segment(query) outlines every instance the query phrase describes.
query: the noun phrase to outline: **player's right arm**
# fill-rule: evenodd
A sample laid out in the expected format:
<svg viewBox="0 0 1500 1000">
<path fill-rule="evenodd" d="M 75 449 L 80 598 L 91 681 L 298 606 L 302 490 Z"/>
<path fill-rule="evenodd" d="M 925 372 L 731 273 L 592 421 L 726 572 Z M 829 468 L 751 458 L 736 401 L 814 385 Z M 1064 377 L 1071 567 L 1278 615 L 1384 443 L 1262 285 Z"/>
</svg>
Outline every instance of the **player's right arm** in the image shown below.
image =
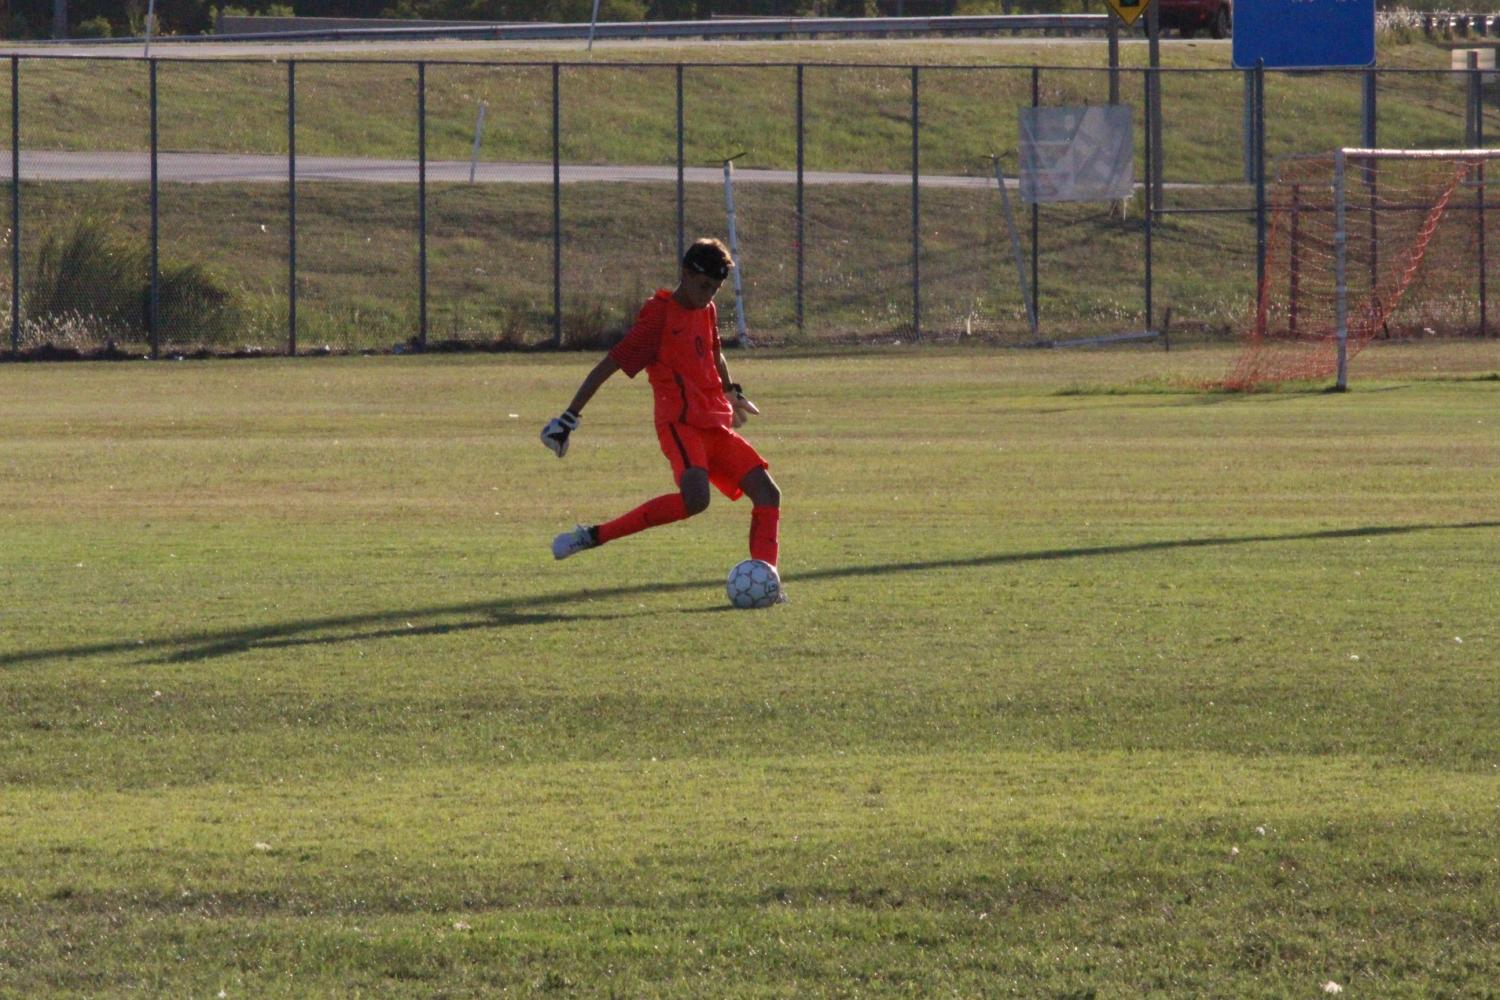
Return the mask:
<svg viewBox="0 0 1500 1000">
<path fill-rule="evenodd" d="M 620 366 L 611 355 L 606 354 L 587 375 L 583 381 L 568 408 L 575 416 L 581 414 L 583 408 L 605 382 L 615 373 L 620 370 Z"/>
<path fill-rule="evenodd" d="M 542 443 L 561 458 L 567 453 L 569 434 L 578 427 L 582 409 L 604 383 L 615 373 L 622 370 L 632 378 L 655 358 L 659 345 L 666 308 L 661 292 L 644 305 L 630 331 L 596 365 L 583 380 L 567 410 L 549 422 L 541 433 Z"/>
<path fill-rule="evenodd" d="M 578 428 L 582 410 L 599 389 L 621 366 L 607 353 L 585 377 L 568 407 L 562 414 L 548 422 L 541 433 L 541 441 L 561 459 L 567 452 L 571 432 Z"/>
</svg>

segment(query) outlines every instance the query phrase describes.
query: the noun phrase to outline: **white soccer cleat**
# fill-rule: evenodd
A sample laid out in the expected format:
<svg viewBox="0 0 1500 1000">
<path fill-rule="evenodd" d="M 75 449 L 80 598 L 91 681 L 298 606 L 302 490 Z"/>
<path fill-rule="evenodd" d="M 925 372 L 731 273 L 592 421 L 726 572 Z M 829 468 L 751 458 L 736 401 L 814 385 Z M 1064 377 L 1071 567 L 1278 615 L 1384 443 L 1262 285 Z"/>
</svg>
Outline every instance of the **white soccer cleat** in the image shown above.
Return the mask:
<svg viewBox="0 0 1500 1000">
<path fill-rule="evenodd" d="M 552 551 L 555 559 L 560 560 L 582 551 L 595 547 L 597 544 L 590 529 L 582 525 L 578 525 L 574 530 L 557 535 L 552 544 Z"/>
</svg>

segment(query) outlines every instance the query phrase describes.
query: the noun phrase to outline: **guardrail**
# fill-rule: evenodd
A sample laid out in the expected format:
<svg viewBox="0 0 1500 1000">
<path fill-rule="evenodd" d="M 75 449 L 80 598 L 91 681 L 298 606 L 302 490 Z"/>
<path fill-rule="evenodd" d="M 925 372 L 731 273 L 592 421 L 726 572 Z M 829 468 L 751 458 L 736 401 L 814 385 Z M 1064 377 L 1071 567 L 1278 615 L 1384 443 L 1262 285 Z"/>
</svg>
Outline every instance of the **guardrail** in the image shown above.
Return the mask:
<svg viewBox="0 0 1500 1000">
<path fill-rule="evenodd" d="M 1471 34 L 1481 37 L 1500 37 L 1500 15 L 1491 13 L 1475 14 L 1426 13 L 1421 15 L 1422 27 L 1425 34 L 1429 36 L 1455 35 L 1466 36 Z"/>
<path fill-rule="evenodd" d="M 594 40 L 647 40 L 743 38 L 842 37 L 938 34 L 968 35 L 1030 31 L 1082 34 L 1106 31 L 1110 14 L 1022 14 L 1015 15 L 861 18 L 729 18 L 706 21 L 602 22 L 591 28 Z M 172 41 L 263 41 L 272 36 L 279 40 L 390 40 L 471 39 L 509 41 L 580 40 L 591 36 L 589 23 L 460 23 L 407 25 L 385 19 L 370 19 L 358 27 L 342 26 L 304 27 L 307 19 L 222 16 L 218 35 L 173 37 Z M 255 22 L 272 22 L 261 27 Z"/>
</svg>

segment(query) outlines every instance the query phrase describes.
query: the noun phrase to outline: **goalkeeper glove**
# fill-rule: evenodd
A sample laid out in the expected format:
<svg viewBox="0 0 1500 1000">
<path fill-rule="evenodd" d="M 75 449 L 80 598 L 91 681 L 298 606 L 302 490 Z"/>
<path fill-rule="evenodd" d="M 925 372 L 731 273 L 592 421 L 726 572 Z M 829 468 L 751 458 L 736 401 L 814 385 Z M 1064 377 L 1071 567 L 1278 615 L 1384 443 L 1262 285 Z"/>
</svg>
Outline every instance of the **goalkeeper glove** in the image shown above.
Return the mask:
<svg viewBox="0 0 1500 1000">
<path fill-rule="evenodd" d="M 569 408 L 559 416 L 549 421 L 540 434 L 542 443 L 556 454 L 560 459 L 564 457 L 568 449 L 570 433 L 579 426 L 580 416 Z"/>
<path fill-rule="evenodd" d="M 728 387 L 726 393 L 733 409 L 732 427 L 737 428 L 743 426 L 751 415 L 758 415 L 760 411 L 756 405 L 744 395 L 739 383 L 731 383 Z"/>
</svg>

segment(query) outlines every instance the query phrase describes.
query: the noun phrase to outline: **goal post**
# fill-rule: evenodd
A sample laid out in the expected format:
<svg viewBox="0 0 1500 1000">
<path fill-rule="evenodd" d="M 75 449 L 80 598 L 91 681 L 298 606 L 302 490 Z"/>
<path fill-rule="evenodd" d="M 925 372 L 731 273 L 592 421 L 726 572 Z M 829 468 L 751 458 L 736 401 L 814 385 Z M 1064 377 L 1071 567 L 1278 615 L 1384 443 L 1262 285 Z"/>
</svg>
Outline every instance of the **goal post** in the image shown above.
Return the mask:
<svg viewBox="0 0 1500 1000">
<path fill-rule="evenodd" d="M 1350 361 L 1374 339 L 1487 336 L 1486 239 L 1486 165 L 1500 159 L 1500 149 L 1409 150 L 1348 147 L 1324 154 L 1290 157 L 1280 160 L 1268 202 L 1271 210 L 1266 269 L 1244 332 L 1245 349 L 1221 385 L 1243 390 L 1280 382 L 1334 379 L 1336 389 L 1347 389 Z"/>
<path fill-rule="evenodd" d="M 1347 272 L 1347 255 L 1346 169 L 1349 150 L 1341 149 L 1335 153 L 1334 174 L 1335 232 L 1334 236 L 1335 256 L 1336 338 L 1337 389 L 1343 391 L 1347 389 L 1348 295 Z"/>
</svg>

